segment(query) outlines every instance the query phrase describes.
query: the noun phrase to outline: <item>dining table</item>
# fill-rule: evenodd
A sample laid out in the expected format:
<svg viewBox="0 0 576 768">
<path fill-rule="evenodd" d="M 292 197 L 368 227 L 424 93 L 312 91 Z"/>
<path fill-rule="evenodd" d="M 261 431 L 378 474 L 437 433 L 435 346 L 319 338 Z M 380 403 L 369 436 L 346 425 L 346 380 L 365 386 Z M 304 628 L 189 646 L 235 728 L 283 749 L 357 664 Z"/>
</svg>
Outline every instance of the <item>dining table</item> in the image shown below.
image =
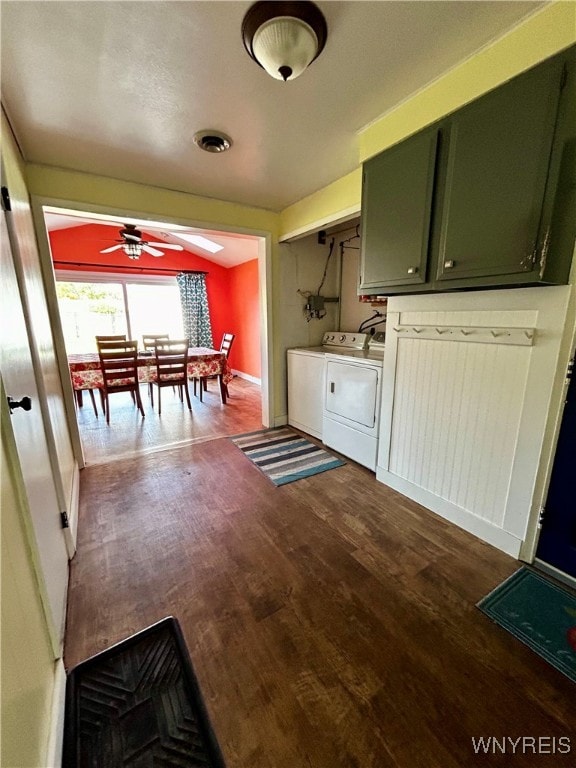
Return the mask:
<svg viewBox="0 0 576 768">
<path fill-rule="evenodd" d="M 203 378 L 213 376 L 218 378 L 222 405 L 226 403 L 226 389 L 233 376 L 225 353 L 214 349 L 203 347 L 191 347 L 188 351 L 188 360 L 187 367 L 189 379 L 198 379 L 201 387 Z M 85 353 L 74 353 L 68 354 L 68 362 L 72 384 L 77 396 L 78 404 L 82 406 L 82 390 L 102 389 L 103 381 L 99 355 L 96 351 Z M 152 381 L 152 375 L 156 365 L 154 352 L 139 352 L 137 357 L 139 380 L 142 384 Z"/>
</svg>

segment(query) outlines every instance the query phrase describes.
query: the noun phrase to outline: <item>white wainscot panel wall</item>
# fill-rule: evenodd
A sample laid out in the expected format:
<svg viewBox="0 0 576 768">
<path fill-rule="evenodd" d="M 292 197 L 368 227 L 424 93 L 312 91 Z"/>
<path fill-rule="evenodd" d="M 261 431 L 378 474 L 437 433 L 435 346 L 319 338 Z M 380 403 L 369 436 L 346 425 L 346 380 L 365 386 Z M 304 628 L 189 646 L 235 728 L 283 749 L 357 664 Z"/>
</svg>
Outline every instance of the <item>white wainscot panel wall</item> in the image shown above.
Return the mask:
<svg viewBox="0 0 576 768">
<path fill-rule="evenodd" d="M 526 531 L 570 291 L 568 286 L 390 298 L 388 307 L 387 340 L 384 364 L 378 479 L 513 556 L 517 556 Z"/>
</svg>

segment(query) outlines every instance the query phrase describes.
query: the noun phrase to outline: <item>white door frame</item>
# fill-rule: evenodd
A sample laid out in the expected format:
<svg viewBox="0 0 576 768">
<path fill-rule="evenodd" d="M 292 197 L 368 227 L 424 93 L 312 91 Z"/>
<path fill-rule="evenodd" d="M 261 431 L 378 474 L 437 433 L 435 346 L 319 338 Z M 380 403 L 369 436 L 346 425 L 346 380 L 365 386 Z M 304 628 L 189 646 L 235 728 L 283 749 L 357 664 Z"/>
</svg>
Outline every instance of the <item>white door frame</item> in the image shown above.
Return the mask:
<svg viewBox="0 0 576 768">
<path fill-rule="evenodd" d="M 547 497 L 561 424 L 569 381 L 566 376 L 569 361 L 576 351 L 576 273 L 576 247 L 571 277 L 571 292 L 560 350 L 553 391 L 551 398 L 544 438 L 527 529 L 525 538 L 520 550 L 519 559 L 529 563 L 534 562 L 540 531 L 540 514 Z"/>
<path fill-rule="evenodd" d="M 70 379 L 65 345 L 56 292 L 56 284 L 48 235 L 44 217 L 44 207 L 53 207 L 78 212 L 92 213 L 107 217 L 132 218 L 166 223 L 169 228 L 171 223 L 190 227 L 251 235 L 259 238 L 258 245 L 260 320 L 262 424 L 267 427 L 273 423 L 274 379 L 272 344 L 272 241 L 270 232 L 205 222 L 178 217 L 170 218 L 160 214 L 151 215 L 139 211 L 99 205 L 36 195 L 31 195 L 31 202 L 42 270 L 63 390 L 68 421 L 74 453 L 81 468 L 85 466 L 82 445 L 76 416 L 73 391 Z"/>
</svg>

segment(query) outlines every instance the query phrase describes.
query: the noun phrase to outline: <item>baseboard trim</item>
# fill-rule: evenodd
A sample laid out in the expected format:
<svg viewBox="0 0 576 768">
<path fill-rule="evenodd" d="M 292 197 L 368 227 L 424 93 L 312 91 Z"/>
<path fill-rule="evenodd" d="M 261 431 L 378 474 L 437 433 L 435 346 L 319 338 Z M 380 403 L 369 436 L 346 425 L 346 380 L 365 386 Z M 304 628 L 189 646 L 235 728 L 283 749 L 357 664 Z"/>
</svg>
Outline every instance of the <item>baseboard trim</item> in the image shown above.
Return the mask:
<svg viewBox="0 0 576 768">
<path fill-rule="evenodd" d="M 246 380 L 259 386 L 261 386 L 261 379 L 244 372 L 236 370 L 237 369 L 232 369 L 232 373 L 233 375 Z"/>
<path fill-rule="evenodd" d="M 70 496 L 70 501 L 68 514 L 69 524 L 69 528 L 65 530 L 66 543 L 69 559 L 72 559 L 76 551 L 77 531 L 78 527 L 79 511 L 80 477 L 80 470 L 77 462 L 75 462 L 72 478 L 72 486 Z"/>
<path fill-rule="evenodd" d="M 576 579 L 570 575 L 543 561 L 536 557 L 531 565 L 569 587 L 576 590 Z"/>
<path fill-rule="evenodd" d="M 66 679 L 66 673 L 62 659 L 58 659 L 55 663 L 54 686 L 51 705 L 50 718 L 50 726 L 45 765 L 49 768 L 59 768 L 62 764 L 65 709 Z"/>
<path fill-rule="evenodd" d="M 393 474 L 381 467 L 377 467 L 376 477 L 380 481 L 454 524 L 513 557 L 518 559 L 522 541 L 512 534 L 450 502 Z"/>
</svg>

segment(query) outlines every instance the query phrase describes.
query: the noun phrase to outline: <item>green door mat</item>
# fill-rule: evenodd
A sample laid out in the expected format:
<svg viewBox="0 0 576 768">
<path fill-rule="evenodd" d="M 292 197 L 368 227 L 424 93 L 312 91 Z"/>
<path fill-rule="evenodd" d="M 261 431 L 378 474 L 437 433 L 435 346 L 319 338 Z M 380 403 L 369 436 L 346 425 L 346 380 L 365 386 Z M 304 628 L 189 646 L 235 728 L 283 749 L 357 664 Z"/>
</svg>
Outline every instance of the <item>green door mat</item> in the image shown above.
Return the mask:
<svg viewBox="0 0 576 768">
<path fill-rule="evenodd" d="M 521 568 L 479 602 L 476 606 L 495 622 L 507 630 L 576 683 L 576 592 L 563 588 L 527 568 Z"/>
</svg>

